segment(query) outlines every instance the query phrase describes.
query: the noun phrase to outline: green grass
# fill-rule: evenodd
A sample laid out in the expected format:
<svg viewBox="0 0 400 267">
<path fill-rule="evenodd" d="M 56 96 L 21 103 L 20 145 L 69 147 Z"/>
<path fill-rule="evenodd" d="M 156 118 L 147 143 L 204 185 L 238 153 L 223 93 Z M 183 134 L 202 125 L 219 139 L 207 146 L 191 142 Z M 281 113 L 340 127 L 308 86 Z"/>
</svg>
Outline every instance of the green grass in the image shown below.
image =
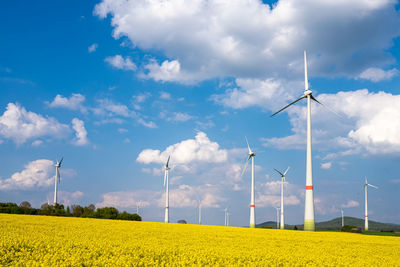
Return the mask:
<svg viewBox="0 0 400 267">
<path fill-rule="evenodd" d="M 373 231 L 363 231 L 362 233 L 366 235 L 370 235 L 387 236 L 396 236 L 400 237 L 400 232 L 389 232 Z"/>
</svg>

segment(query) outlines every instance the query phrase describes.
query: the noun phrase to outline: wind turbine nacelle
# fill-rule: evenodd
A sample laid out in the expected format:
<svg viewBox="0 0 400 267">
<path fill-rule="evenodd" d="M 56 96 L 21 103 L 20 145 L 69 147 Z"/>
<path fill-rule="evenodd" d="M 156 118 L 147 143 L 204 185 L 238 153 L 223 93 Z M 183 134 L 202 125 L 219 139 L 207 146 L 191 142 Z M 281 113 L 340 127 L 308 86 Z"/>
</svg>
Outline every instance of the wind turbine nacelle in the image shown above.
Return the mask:
<svg viewBox="0 0 400 267">
<path fill-rule="evenodd" d="M 307 90 L 305 91 L 304 92 L 304 96 L 311 95 L 312 93 L 312 91 L 311 90 Z"/>
</svg>

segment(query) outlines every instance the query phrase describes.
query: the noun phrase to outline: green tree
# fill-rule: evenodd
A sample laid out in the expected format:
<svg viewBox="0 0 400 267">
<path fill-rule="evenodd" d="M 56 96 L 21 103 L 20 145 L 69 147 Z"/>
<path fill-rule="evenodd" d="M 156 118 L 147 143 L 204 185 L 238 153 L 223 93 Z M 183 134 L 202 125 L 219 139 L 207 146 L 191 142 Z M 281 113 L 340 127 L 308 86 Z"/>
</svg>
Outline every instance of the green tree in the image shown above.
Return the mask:
<svg viewBox="0 0 400 267">
<path fill-rule="evenodd" d="M 24 202 L 21 202 L 19 206 L 25 208 L 31 208 L 31 204 L 27 201 L 22 201 Z"/>
</svg>

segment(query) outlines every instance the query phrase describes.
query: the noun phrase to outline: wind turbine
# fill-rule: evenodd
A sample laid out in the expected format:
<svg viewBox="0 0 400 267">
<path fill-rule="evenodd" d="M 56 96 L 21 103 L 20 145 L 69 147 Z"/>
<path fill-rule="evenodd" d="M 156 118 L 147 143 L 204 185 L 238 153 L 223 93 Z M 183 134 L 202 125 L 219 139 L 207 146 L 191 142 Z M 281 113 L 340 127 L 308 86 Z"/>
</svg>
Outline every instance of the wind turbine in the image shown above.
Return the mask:
<svg viewBox="0 0 400 267">
<path fill-rule="evenodd" d="M 56 169 L 55 182 L 54 201 L 53 204 L 56 205 L 57 203 L 57 199 L 58 183 L 59 183 L 61 178 L 60 177 L 60 168 L 63 160 L 63 156 L 60 161 L 57 161 L 55 165 Z"/>
<path fill-rule="evenodd" d="M 201 225 L 202 224 L 201 219 L 202 214 L 201 211 L 201 202 L 199 202 L 198 205 L 198 213 L 199 211 L 198 217 L 199 221 L 198 224 Z"/>
<path fill-rule="evenodd" d="M 311 124 L 311 100 L 313 100 L 319 104 L 324 105 L 316 99 L 312 94 L 312 92 L 308 87 L 307 65 L 306 52 L 304 50 L 304 62 L 305 86 L 305 90 L 302 96 L 273 114 L 272 113 L 271 117 L 277 114 L 304 98 L 307 98 L 307 139 L 306 170 L 306 184 L 305 205 L 304 226 L 304 230 L 309 231 L 315 231 L 314 208 L 313 180 L 312 173 L 312 163 Z"/>
<path fill-rule="evenodd" d="M 139 208 L 141 204 L 141 201 L 140 201 L 136 203 L 136 210 L 137 212 L 135 213 L 139 215 Z"/>
<path fill-rule="evenodd" d="M 228 215 L 229 217 L 228 208 L 226 208 L 224 209 L 225 215 L 225 226 L 228 226 L 229 224 L 229 219 Z"/>
<path fill-rule="evenodd" d="M 276 210 L 276 219 L 277 225 L 276 229 L 279 229 L 279 212 L 280 208 L 278 207 L 274 207 Z"/>
<path fill-rule="evenodd" d="M 248 147 L 249 155 L 244 168 L 241 175 L 242 177 L 244 173 L 251 158 L 252 162 L 252 169 L 251 188 L 251 193 L 250 212 L 250 226 L 251 228 L 255 228 L 255 184 L 254 177 L 255 171 L 254 158 L 256 154 L 251 150 L 248 142 L 247 137 L 245 137 L 246 141 Z"/>
<path fill-rule="evenodd" d="M 165 223 L 169 223 L 169 169 L 170 171 L 169 164 L 170 156 L 169 156 L 164 169 L 165 170 L 164 181 L 164 187 L 166 187 L 166 191 L 165 196 L 166 194 L 165 212 Z"/>
<path fill-rule="evenodd" d="M 344 225 L 344 213 L 342 207 L 341 209 L 342 223 L 342 228 Z"/>
<path fill-rule="evenodd" d="M 370 186 L 374 188 L 378 189 L 378 187 L 368 183 L 367 180 L 367 178 L 365 178 L 364 191 L 365 189 L 365 231 L 368 231 L 368 209 L 367 204 L 368 206 L 367 195 L 367 187 Z"/>
<path fill-rule="evenodd" d="M 284 229 L 284 183 L 286 182 L 285 178 L 286 174 L 290 168 L 290 166 L 289 166 L 284 173 L 282 173 L 276 169 L 274 167 L 274 170 L 280 174 L 282 179 L 281 182 L 281 205 L 280 207 L 281 211 L 280 228 L 280 229 Z"/>
</svg>

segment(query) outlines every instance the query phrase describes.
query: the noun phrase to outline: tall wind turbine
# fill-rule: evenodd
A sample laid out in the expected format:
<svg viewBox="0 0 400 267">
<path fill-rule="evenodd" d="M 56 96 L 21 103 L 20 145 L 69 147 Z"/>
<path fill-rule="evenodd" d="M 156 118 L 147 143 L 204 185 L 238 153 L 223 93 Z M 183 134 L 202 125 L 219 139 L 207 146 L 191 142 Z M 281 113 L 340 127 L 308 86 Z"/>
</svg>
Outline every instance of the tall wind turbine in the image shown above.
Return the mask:
<svg viewBox="0 0 400 267">
<path fill-rule="evenodd" d="M 365 191 L 365 231 L 368 231 L 368 209 L 367 204 L 368 206 L 367 195 L 367 187 L 370 186 L 374 188 L 378 189 L 378 187 L 368 183 L 366 177 L 365 179 L 364 189 Z"/>
<path fill-rule="evenodd" d="M 287 105 L 278 111 L 271 115 L 271 117 L 277 114 L 304 98 L 308 99 L 307 100 L 307 142 L 306 165 L 306 184 L 305 205 L 304 226 L 304 230 L 309 231 L 315 231 L 314 208 L 313 180 L 312 173 L 312 163 L 311 124 L 311 100 L 313 100 L 319 104 L 324 105 L 316 99 L 312 94 L 312 92 L 308 87 L 307 66 L 306 51 L 304 51 L 305 88 L 303 95 L 299 98 L 291 103 Z"/>
<path fill-rule="evenodd" d="M 56 162 L 55 167 L 56 167 L 55 184 L 54 199 L 53 204 L 56 205 L 57 203 L 57 199 L 58 183 L 59 183 L 61 178 L 60 177 L 60 168 L 63 160 L 63 156 L 61 159 L 61 160 Z"/>
<path fill-rule="evenodd" d="M 250 160 L 252 160 L 252 168 L 251 187 L 251 193 L 250 212 L 250 226 L 251 228 L 255 228 L 255 184 L 254 177 L 255 171 L 254 158 L 256 154 L 252 151 L 250 147 L 248 142 L 247 137 L 245 137 L 246 141 L 248 147 L 249 155 L 244 168 L 242 172 L 242 177 L 244 173 Z"/>
<path fill-rule="evenodd" d="M 284 229 L 284 183 L 286 182 L 285 178 L 286 174 L 290 168 L 290 166 L 289 166 L 284 173 L 282 173 L 276 169 L 275 168 L 273 169 L 281 175 L 281 205 L 280 207 L 281 211 L 280 228 L 280 229 Z"/>
<path fill-rule="evenodd" d="M 165 212 L 165 223 L 169 223 L 169 169 L 170 171 L 169 164 L 170 156 L 169 156 L 164 169 L 165 170 L 164 179 L 164 187 L 166 187 L 166 191 L 165 196 L 166 194 Z"/>
</svg>

